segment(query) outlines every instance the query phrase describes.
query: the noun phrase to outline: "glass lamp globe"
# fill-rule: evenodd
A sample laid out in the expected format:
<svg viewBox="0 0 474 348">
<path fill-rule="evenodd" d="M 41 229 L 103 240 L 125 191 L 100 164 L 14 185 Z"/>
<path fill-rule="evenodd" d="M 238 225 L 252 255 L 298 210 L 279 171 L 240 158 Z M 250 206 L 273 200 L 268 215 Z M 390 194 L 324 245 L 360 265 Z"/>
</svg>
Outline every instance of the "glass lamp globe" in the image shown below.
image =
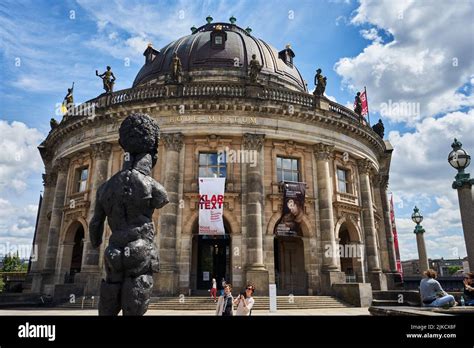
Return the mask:
<svg viewBox="0 0 474 348">
<path fill-rule="evenodd" d="M 411 217 L 413 222 L 414 222 L 418 225 L 419 224 L 423 221 L 423 217 L 419 211 L 419 210 L 415 205 L 414 211 Z"/>
<path fill-rule="evenodd" d="M 453 150 L 449 153 L 448 157 L 448 161 L 452 167 L 458 170 L 462 170 L 469 166 L 470 162 L 470 155 L 462 148 L 462 144 L 456 139 L 454 139 L 454 141 L 452 145 Z"/>
</svg>

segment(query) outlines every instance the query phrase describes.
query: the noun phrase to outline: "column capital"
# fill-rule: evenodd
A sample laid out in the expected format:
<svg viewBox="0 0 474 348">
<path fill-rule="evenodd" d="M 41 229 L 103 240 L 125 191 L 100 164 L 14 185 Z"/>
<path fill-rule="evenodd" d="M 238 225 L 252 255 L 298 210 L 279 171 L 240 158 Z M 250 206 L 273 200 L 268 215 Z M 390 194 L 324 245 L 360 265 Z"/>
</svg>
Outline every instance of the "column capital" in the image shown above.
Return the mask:
<svg viewBox="0 0 474 348">
<path fill-rule="evenodd" d="M 262 149 L 264 142 L 265 135 L 261 134 L 245 133 L 243 136 L 243 141 L 244 149 L 251 150 L 255 150 L 259 151 Z"/>
<path fill-rule="evenodd" d="M 55 172 L 50 172 L 52 173 L 48 173 L 42 174 L 43 181 L 43 185 L 46 187 L 54 187 L 56 184 L 57 177 L 57 173 Z"/>
<path fill-rule="evenodd" d="M 112 149 L 112 144 L 107 142 L 98 142 L 100 143 L 95 143 L 90 145 L 91 147 L 92 153 L 95 158 L 102 159 L 108 159 L 111 153 Z"/>
<path fill-rule="evenodd" d="M 162 140 L 163 138 L 165 149 L 173 151 L 180 152 L 183 146 L 184 135 L 182 133 L 178 132 L 179 133 L 163 133 L 162 136 Z"/>
<path fill-rule="evenodd" d="M 322 143 L 318 143 L 314 145 L 313 146 L 313 151 L 315 156 L 317 160 L 329 160 L 333 153 L 334 149 L 334 145 L 330 145 Z"/>
<path fill-rule="evenodd" d="M 363 158 L 365 159 L 361 159 L 357 160 L 357 164 L 358 168 L 360 174 L 369 174 L 369 172 L 373 169 L 373 165 L 371 161 L 367 159 Z"/>
<path fill-rule="evenodd" d="M 61 172 L 65 172 L 68 170 L 70 161 L 68 158 L 62 157 L 64 158 L 60 158 L 56 159 L 56 160 L 53 167 L 55 171 Z"/>
</svg>

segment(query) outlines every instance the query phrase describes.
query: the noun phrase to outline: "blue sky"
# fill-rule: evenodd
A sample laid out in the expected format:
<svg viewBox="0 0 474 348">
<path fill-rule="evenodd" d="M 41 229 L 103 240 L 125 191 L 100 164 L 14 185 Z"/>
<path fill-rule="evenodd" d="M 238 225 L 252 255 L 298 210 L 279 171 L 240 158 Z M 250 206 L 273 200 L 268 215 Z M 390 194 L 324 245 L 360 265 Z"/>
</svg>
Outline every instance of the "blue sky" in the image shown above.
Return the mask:
<svg viewBox="0 0 474 348">
<path fill-rule="evenodd" d="M 351 105 L 355 91 L 367 86 L 372 121 L 383 118 L 386 136 L 395 148 L 392 164 L 390 190 L 394 193 L 402 259 L 417 258 L 413 224 L 409 218 L 414 205 L 418 205 L 424 214 L 428 257 L 462 257 L 466 255 L 456 194 L 450 187 L 455 173 L 446 162 L 452 140 L 456 135 L 468 151 L 474 152 L 474 102 L 473 91 L 474 79 L 473 6 L 471 1 L 458 0 L 455 7 L 442 1 L 374 1 L 370 0 L 282 1 L 48 1 L 3 1 L 0 5 L 0 133 L 0 243 L 29 243 L 32 238 L 43 169 L 36 147 L 49 132 L 49 120 L 55 113 L 56 104 L 61 102 L 69 86 L 75 81 L 75 102 L 83 102 L 102 93 L 101 80 L 95 76 L 95 70 L 103 71 L 106 65 L 111 65 L 117 78 L 115 90 L 129 88 L 144 61 L 142 54 L 148 41 L 158 48 L 190 32 L 190 27 L 204 25 L 206 16 L 211 14 L 215 21 L 226 21 L 233 14 L 241 27 L 251 26 L 253 34 L 280 50 L 290 43 L 296 55 L 295 63 L 312 90 L 315 70 L 320 67 L 328 79 L 326 95 L 344 105 Z"/>
</svg>

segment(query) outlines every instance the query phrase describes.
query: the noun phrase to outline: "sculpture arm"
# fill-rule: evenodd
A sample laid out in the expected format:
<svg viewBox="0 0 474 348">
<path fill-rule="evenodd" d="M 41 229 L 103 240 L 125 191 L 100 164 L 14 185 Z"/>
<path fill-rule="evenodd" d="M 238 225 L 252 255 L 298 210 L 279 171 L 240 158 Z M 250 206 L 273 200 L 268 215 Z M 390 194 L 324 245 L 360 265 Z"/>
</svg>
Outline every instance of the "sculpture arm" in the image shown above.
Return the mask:
<svg viewBox="0 0 474 348">
<path fill-rule="evenodd" d="M 96 196 L 94 214 L 90 222 L 89 226 L 90 242 L 94 248 L 98 248 L 102 244 L 102 240 L 104 228 L 104 223 L 106 216 L 105 211 L 99 199 L 102 187 L 100 187 L 98 191 Z"/>
<path fill-rule="evenodd" d="M 159 183 L 155 181 L 154 183 L 153 181 L 151 204 L 153 208 L 158 209 L 162 208 L 164 206 L 169 203 L 169 201 L 167 193 L 164 187 Z"/>
</svg>

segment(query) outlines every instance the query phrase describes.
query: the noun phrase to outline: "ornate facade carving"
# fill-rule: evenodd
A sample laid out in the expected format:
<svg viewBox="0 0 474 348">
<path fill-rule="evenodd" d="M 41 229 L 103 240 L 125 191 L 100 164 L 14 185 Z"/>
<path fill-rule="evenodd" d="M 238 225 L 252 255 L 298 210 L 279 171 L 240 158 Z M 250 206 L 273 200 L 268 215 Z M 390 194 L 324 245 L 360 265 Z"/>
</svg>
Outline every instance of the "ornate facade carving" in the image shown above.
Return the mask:
<svg viewBox="0 0 474 348">
<path fill-rule="evenodd" d="M 99 143 L 91 144 L 92 153 L 95 158 L 100 159 L 104 159 L 104 160 L 108 159 L 111 153 L 112 149 L 112 144 L 107 142 L 101 142 Z"/>
<path fill-rule="evenodd" d="M 332 155 L 334 150 L 334 146 L 321 143 L 317 143 L 313 147 L 314 154 L 317 160 L 328 160 L 330 159 Z"/>
<path fill-rule="evenodd" d="M 182 133 L 165 133 L 161 135 L 162 139 L 163 139 L 165 148 L 172 151 L 180 152 L 182 148 L 184 143 L 183 144 L 184 137 Z"/>
<path fill-rule="evenodd" d="M 367 159 L 358 159 L 357 162 L 358 169 L 360 174 L 369 174 L 373 169 L 373 165 L 371 161 Z"/>
<path fill-rule="evenodd" d="M 243 137 L 243 141 L 244 149 L 251 150 L 255 150 L 259 151 L 262 149 L 264 142 L 265 135 L 263 134 L 259 134 L 245 133 Z"/>
</svg>

